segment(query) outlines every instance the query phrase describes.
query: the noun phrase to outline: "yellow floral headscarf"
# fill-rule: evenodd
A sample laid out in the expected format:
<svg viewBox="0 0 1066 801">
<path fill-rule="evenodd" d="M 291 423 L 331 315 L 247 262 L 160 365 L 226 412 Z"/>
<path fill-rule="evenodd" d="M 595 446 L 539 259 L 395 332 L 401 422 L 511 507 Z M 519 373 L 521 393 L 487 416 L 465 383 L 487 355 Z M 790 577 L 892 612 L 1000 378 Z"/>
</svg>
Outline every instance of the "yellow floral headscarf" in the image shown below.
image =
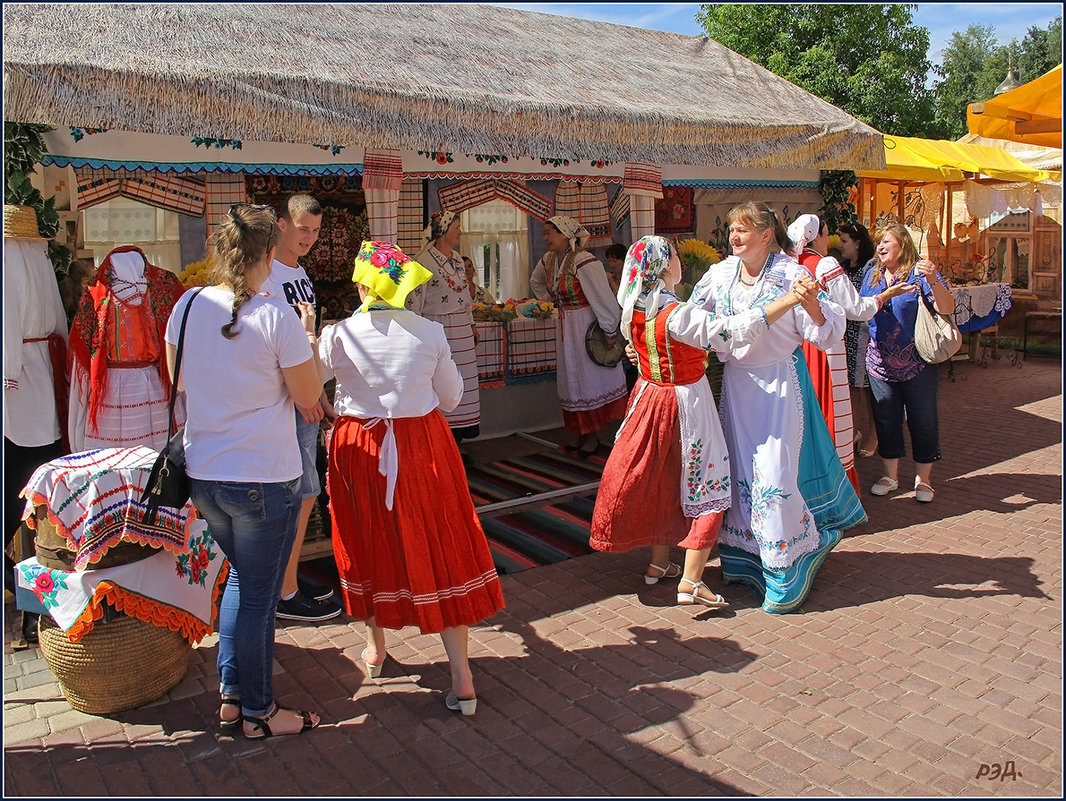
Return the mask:
<svg viewBox="0 0 1066 801">
<path fill-rule="evenodd" d="M 403 308 L 408 294 L 413 290 L 432 278 L 432 273 L 420 264 L 414 261 L 392 243 L 380 241 L 363 241 L 354 263 L 352 280 L 367 287 L 368 291 L 365 301 L 358 311 L 367 311 L 373 302 L 380 300 L 396 308 Z"/>
</svg>

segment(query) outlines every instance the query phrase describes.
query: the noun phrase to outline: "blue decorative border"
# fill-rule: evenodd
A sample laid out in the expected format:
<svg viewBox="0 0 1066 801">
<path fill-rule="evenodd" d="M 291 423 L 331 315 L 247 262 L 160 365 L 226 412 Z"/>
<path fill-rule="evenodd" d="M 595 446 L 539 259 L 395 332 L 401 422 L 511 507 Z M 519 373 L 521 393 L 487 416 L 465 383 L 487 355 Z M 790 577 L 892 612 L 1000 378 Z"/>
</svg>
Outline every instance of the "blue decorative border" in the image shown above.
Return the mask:
<svg viewBox="0 0 1066 801">
<path fill-rule="evenodd" d="M 215 162 L 205 163 L 168 163 L 144 161 L 122 161 L 62 156 L 51 154 L 45 154 L 40 161 L 45 165 L 118 169 L 182 173 L 192 173 L 201 172 L 246 173 L 263 175 L 290 176 L 312 175 L 316 176 L 363 174 L 363 164 L 313 165 L 269 164 L 227 164 Z"/>
<path fill-rule="evenodd" d="M 816 188 L 820 185 L 818 181 L 784 180 L 786 181 L 762 180 L 710 179 L 664 179 L 661 183 L 665 186 L 679 186 L 705 188 L 765 187 L 805 187 Z"/>
</svg>

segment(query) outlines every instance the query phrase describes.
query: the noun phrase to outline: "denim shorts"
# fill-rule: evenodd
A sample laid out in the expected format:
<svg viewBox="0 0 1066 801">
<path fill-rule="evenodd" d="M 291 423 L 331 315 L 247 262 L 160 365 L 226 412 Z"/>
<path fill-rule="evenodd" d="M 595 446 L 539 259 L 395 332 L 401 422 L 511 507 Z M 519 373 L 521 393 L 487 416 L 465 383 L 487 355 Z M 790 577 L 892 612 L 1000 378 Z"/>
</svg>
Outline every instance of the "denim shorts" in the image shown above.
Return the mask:
<svg viewBox="0 0 1066 801">
<path fill-rule="evenodd" d="M 317 451 L 320 426 L 319 422 L 309 423 L 305 422 L 298 409 L 296 415 L 297 434 L 301 455 L 303 472 L 300 481 L 298 493 L 302 499 L 318 497 L 321 491 L 321 485 L 317 465 Z"/>
</svg>

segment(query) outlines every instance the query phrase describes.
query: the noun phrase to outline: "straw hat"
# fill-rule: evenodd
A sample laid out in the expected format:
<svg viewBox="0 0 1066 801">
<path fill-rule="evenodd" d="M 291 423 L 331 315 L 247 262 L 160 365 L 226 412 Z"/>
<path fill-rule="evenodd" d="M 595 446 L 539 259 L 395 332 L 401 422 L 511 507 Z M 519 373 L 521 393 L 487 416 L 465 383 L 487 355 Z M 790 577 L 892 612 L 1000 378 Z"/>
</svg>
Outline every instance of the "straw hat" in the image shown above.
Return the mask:
<svg viewBox="0 0 1066 801">
<path fill-rule="evenodd" d="M 3 235 L 5 240 L 28 241 L 45 241 L 44 237 L 40 236 L 36 213 L 32 207 L 28 206 L 10 205 L 4 204 L 4 228 Z"/>
</svg>

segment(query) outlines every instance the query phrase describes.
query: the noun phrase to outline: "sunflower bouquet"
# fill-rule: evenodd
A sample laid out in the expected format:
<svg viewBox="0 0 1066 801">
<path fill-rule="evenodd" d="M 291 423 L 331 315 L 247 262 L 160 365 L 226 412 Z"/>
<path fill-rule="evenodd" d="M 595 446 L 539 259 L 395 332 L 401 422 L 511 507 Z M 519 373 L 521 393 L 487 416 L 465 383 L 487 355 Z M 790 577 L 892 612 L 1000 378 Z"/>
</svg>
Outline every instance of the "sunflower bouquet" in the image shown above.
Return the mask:
<svg viewBox="0 0 1066 801">
<path fill-rule="evenodd" d="M 688 298 L 692 288 L 703 276 L 711 265 L 719 262 L 722 258 L 717 249 L 708 243 L 693 238 L 681 241 L 678 245 L 678 253 L 682 263 L 682 282 L 674 289 L 683 300 Z"/>
<path fill-rule="evenodd" d="M 678 246 L 678 250 L 686 280 L 694 284 L 700 280 L 710 266 L 721 261 L 721 256 L 713 246 L 700 240 L 692 238 L 681 241 Z"/>
<path fill-rule="evenodd" d="M 189 264 L 178 274 L 178 278 L 186 288 L 198 286 L 206 286 L 211 282 L 212 278 L 213 263 L 211 257 L 206 258 Z"/>
</svg>

